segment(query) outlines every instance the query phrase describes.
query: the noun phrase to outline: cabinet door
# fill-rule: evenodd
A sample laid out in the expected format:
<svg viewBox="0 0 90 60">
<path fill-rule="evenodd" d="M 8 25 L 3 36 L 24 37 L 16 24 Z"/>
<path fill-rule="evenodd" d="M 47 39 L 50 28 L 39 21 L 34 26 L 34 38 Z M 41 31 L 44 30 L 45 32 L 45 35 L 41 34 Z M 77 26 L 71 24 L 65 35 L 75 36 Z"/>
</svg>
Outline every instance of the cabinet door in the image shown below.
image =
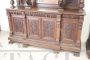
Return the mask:
<svg viewBox="0 0 90 60">
<path fill-rule="evenodd" d="M 62 39 L 62 43 L 74 45 L 75 46 L 78 39 L 78 21 L 77 17 L 79 16 L 72 16 L 70 15 L 69 17 L 67 14 L 65 18 L 63 18 L 62 23 L 62 29 L 61 33 L 62 37 L 61 35 Z"/>
<path fill-rule="evenodd" d="M 17 36 L 26 36 L 26 29 L 25 16 L 23 15 L 18 15 L 12 14 L 12 20 L 13 30 L 13 34 Z"/>
<path fill-rule="evenodd" d="M 36 39 L 36 40 L 41 38 L 41 18 L 37 17 L 29 16 L 27 16 L 27 25 L 28 33 L 28 37 L 31 39 Z"/>
<path fill-rule="evenodd" d="M 42 21 L 42 40 L 55 41 L 56 41 L 57 37 L 57 24 L 56 23 L 57 19 L 55 18 L 43 18 Z M 59 40 L 58 39 L 58 41 L 59 41 Z"/>
</svg>

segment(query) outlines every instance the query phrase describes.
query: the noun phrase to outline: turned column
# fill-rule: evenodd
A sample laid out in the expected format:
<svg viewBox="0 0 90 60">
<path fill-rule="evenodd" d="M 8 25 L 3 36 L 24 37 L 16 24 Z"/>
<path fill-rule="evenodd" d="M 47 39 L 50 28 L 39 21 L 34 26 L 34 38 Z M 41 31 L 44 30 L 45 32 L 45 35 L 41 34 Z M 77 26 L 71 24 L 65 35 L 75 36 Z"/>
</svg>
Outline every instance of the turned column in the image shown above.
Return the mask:
<svg viewBox="0 0 90 60">
<path fill-rule="evenodd" d="M 63 11 L 64 10 L 63 7 L 64 9 L 65 0 L 58 0 L 58 4 L 60 12 L 62 10 Z"/>
<path fill-rule="evenodd" d="M 11 8 L 15 8 L 14 3 L 15 3 L 14 0 L 12 0 L 10 1 L 11 7 Z"/>
<path fill-rule="evenodd" d="M 80 0 L 79 11 L 80 12 L 82 13 L 83 11 L 84 4 L 84 0 Z"/>
</svg>

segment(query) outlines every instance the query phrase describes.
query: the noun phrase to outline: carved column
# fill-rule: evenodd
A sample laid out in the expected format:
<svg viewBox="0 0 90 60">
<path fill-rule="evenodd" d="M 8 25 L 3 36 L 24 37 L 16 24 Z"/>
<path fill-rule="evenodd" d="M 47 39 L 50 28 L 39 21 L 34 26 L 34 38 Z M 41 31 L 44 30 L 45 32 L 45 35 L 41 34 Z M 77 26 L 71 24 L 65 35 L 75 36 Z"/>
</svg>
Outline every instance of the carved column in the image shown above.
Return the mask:
<svg viewBox="0 0 90 60">
<path fill-rule="evenodd" d="M 79 16 L 78 27 L 78 39 L 76 43 L 78 44 L 76 45 L 80 47 L 81 45 L 81 33 L 83 24 L 84 16 Z"/>
<path fill-rule="evenodd" d="M 13 34 L 13 29 L 12 25 L 11 14 L 9 10 L 7 10 L 7 14 L 9 22 L 10 30 L 10 34 L 8 35 L 12 36 Z"/>
<path fill-rule="evenodd" d="M 84 0 L 80 0 L 79 11 L 79 12 L 83 12 L 84 2 Z"/>
<path fill-rule="evenodd" d="M 61 28 L 61 24 L 60 26 L 61 19 L 61 15 L 57 15 L 57 36 L 56 40 L 59 41 L 60 40 L 60 36 L 61 30 L 60 32 Z"/>
</svg>

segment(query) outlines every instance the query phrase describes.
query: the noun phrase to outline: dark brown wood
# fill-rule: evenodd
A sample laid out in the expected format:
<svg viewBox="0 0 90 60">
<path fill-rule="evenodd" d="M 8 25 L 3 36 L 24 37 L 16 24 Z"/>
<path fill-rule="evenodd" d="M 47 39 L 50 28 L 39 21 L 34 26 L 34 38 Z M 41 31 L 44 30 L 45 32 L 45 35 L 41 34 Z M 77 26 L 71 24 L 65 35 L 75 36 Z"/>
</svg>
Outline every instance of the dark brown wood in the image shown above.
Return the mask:
<svg viewBox="0 0 90 60">
<path fill-rule="evenodd" d="M 27 9 L 27 8 L 25 8 L 24 3 L 26 2 L 25 0 L 17 0 L 18 4 L 19 7 L 23 6 L 24 8 L 21 9 L 20 8 L 18 9 L 18 8 L 14 9 L 11 8 L 11 9 L 7 9 L 7 15 L 8 15 L 9 25 L 10 26 L 10 36 L 9 36 L 9 39 L 11 42 L 17 42 L 17 43 L 21 43 L 25 45 L 32 45 L 32 46 L 43 47 L 43 48 L 48 48 L 48 49 L 51 49 L 56 51 L 64 50 L 64 51 L 70 51 L 70 52 L 74 52 L 74 55 L 78 55 L 78 57 L 81 50 L 81 31 L 82 31 L 82 24 L 83 24 L 83 20 L 84 20 L 84 11 L 81 12 L 78 12 L 78 10 L 77 10 L 78 8 L 77 8 L 80 5 L 76 6 L 76 4 L 78 4 L 78 3 L 80 4 L 79 2 L 84 0 L 76 0 L 75 5 L 73 5 L 73 2 L 74 0 L 72 0 L 72 1 L 70 0 L 71 1 L 71 3 L 70 2 L 68 4 L 67 1 L 69 1 L 69 0 L 66 1 L 64 0 L 59 0 L 59 2 L 57 1 L 57 3 L 56 2 L 54 3 L 54 2 L 50 3 L 50 0 L 49 1 L 47 0 L 44 1 L 45 3 L 37 3 L 37 2 L 35 2 L 36 0 L 32 0 L 31 2 L 32 2 L 32 6 L 31 9 Z M 74 7 L 74 6 L 76 6 L 76 8 L 72 8 L 72 6 Z M 61 10 L 58 9 L 64 9 L 62 12 Z M 65 4 L 67 4 L 67 6 L 64 6 Z M 82 9 L 82 8 L 79 8 Z M 66 8 L 68 8 L 66 9 Z M 29 1 L 29 0 L 28 0 Z M 53 0 L 54 1 L 54 0 Z M 72 5 L 72 6 L 71 5 Z M 65 8 L 65 9 L 64 8 Z"/>
</svg>

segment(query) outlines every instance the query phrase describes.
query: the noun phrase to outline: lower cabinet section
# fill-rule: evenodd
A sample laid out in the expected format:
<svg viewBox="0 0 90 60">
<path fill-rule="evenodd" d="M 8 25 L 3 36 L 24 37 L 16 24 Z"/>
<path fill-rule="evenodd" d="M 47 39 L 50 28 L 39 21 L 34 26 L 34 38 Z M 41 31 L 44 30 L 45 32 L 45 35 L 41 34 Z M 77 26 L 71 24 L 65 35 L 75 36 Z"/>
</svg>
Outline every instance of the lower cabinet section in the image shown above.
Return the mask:
<svg viewBox="0 0 90 60">
<path fill-rule="evenodd" d="M 78 12 L 77 14 L 75 13 L 70 14 L 68 13 L 69 14 L 65 13 L 67 14 L 63 13 L 62 14 L 60 13 L 61 14 L 54 12 L 47 13 L 43 12 L 38 12 L 36 9 L 36 12 L 30 11 L 25 11 L 13 10 L 9 10 L 8 8 L 7 13 L 9 21 L 10 30 L 10 34 L 9 38 L 10 42 L 11 43 L 15 42 L 24 44 L 29 45 L 45 48 L 51 49 L 55 51 L 60 51 L 60 50 L 73 52 L 78 53 L 80 53 L 81 47 L 81 37 L 82 25 L 84 17 L 82 13 L 81 16 Z"/>
</svg>

